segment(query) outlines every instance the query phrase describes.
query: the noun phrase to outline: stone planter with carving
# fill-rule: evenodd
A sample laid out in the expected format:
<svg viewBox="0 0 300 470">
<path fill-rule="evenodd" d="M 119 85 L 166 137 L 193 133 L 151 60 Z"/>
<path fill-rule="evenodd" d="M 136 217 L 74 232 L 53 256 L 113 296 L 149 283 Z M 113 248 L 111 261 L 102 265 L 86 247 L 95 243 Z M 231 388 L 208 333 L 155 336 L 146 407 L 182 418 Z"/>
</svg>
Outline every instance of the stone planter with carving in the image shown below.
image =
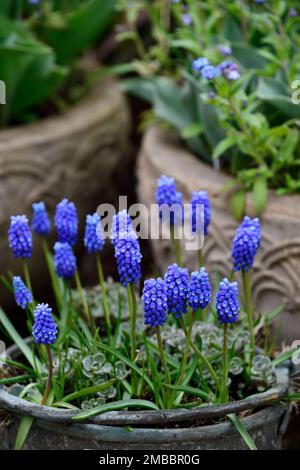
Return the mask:
<svg viewBox="0 0 300 470">
<path fill-rule="evenodd" d="M 23 213 L 31 215 L 31 203 L 43 199 L 52 214 L 56 204 L 64 196 L 76 202 L 81 223 L 87 211 L 95 211 L 99 203 L 112 201 L 118 192 L 114 185 L 114 173 L 121 162 L 126 172 L 126 155 L 130 126 L 130 117 L 127 103 L 116 82 L 109 79 L 97 84 L 86 97 L 64 114 L 47 118 L 36 123 L 0 131 L 0 195 L 1 199 L 0 218 L 0 231 L 1 273 L 6 273 L 9 269 L 16 273 L 20 267 L 20 262 L 12 259 L 11 251 L 8 247 L 7 237 L 10 215 Z M 34 283 L 37 287 L 42 280 L 39 275 L 45 271 L 41 263 L 41 253 L 36 242 L 33 258 L 30 262 L 31 273 L 35 278 Z"/>
<path fill-rule="evenodd" d="M 182 146 L 174 134 L 152 127 L 145 134 L 138 161 L 138 187 L 139 201 L 147 205 L 154 203 L 157 178 L 163 174 L 176 178 L 178 190 L 183 192 L 185 202 L 189 201 L 191 190 L 208 190 L 212 205 L 212 220 L 208 236 L 204 246 L 204 259 L 209 270 L 228 276 L 232 268 L 230 254 L 232 237 L 238 224 L 230 214 L 227 197 L 219 191 L 230 180 L 229 176 L 214 170 L 197 159 Z M 255 264 L 253 288 L 255 304 L 258 312 L 267 313 L 279 305 L 283 305 L 283 311 L 276 321 L 281 327 L 281 338 L 287 341 L 300 340 L 300 289 L 300 195 L 278 196 L 270 190 L 268 205 L 261 219 L 263 238 L 262 245 Z M 169 263 L 174 259 L 168 241 L 152 240 L 153 251 L 157 265 L 164 271 Z M 196 268 L 196 256 L 192 253 L 187 254 L 187 265 Z M 249 199 L 247 205 L 247 214 L 253 215 Z"/>
</svg>

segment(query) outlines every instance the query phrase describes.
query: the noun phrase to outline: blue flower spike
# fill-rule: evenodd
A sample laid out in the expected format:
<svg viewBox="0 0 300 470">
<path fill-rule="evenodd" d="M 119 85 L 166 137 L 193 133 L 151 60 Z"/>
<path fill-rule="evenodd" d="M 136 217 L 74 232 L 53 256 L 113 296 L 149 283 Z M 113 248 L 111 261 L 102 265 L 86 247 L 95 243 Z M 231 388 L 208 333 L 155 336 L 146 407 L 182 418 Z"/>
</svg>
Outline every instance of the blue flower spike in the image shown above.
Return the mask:
<svg viewBox="0 0 300 470">
<path fill-rule="evenodd" d="M 74 277 L 77 267 L 76 257 L 75 256 L 72 248 L 70 244 L 66 243 L 56 242 L 54 246 L 54 261 L 55 271 L 58 276 L 64 279 L 70 279 Z"/>
<path fill-rule="evenodd" d="M 193 191 L 191 199 L 191 218 L 192 232 L 195 233 L 202 229 L 206 237 L 208 234 L 208 228 L 210 224 L 211 218 L 211 206 L 209 196 L 206 191 Z"/>
<path fill-rule="evenodd" d="M 59 242 L 68 243 L 72 246 L 76 243 L 77 239 L 78 225 L 78 220 L 77 211 L 74 203 L 69 201 L 65 198 L 57 205 L 56 210 L 54 221 L 57 232 Z"/>
<path fill-rule="evenodd" d="M 52 309 L 47 304 L 42 303 L 37 305 L 34 312 L 34 318 L 33 333 L 34 339 L 37 344 L 42 344 L 47 345 L 56 343 L 57 331 L 57 326 L 55 321 L 52 316 Z"/>
<path fill-rule="evenodd" d="M 238 317 L 240 308 L 239 304 L 238 295 L 238 286 L 237 282 L 230 282 L 226 277 L 219 283 L 219 290 L 216 296 L 216 308 L 219 322 L 223 324 L 226 323 L 234 323 L 238 321 Z"/>
<path fill-rule="evenodd" d="M 152 278 L 145 281 L 143 290 L 142 299 L 143 304 L 144 308 L 144 321 L 145 325 L 152 327 L 158 327 L 163 325 L 166 321 L 166 316 L 168 309 L 167 295 L 166 286 L 164 280 L 160 278 L 154 279 Z"/>
<path fill-rule="evenodd" d="M 198 309 L 205 309 L 211 301 L 211 287 L 208 274 L 203 266 L 199 271 L 192 272 L 189 286 L 188 291 L 188 303 L 194 312 L 197 312 Z"/>
<path fill-rule="evenodd" d="M 258 218 L 251 219 L 249 216 L 245 216 L 243 221 L 237 230 L 232 242 L 232 254 L 234 271 L 241 271 L 246 272 L 250 271 L 253 267 L 255 257 L 259 248 L 261 244 L 261 231 L 260 222 Z"/>
<path fill-rule="evenodd" d="M 141 263 L 142 255 L 140 250 L 140 246 L 138 241 L 137 236 L 133 230 L 125 232 L 120 232 L 118 235 L 118 239 L 115 245 L 115 257 L 117 261 L 117 266 L 121 284 L 126 287 L 129 283 L 137 284 L 141 276 Z"/>
<path fill-rule="evenodd" d="M 20 276 L 14 276 L 13 279 L 13 287 L 16 304 L 23 309 L 26 309 L 29 304 L 32 303 L 33 299 L 32 293 L 30 291 L 23 281 Z"/>
<path fill-rule="evenodd" d="M 188 269 L 179 267 L 175 262 L 174 264 L 168 267 L 164 280 L 165 280 L 167 294 L 168 304 L 168 313 L 175 313 L 176 318 L 180 318 L 182 314 L 186 314 L 187 310 L 187 298 L 188 292 L 189 278 Z"/>
<path fill-rule="evenodd" d="M 11 222 L 10 227 L 8 233 L 9 240 L 9 244 L 15 258 L 20 258 L 24 259 L 31 258 L 32 254 L 33 244 L 32 240 L 32 236 L 29 225 L 28 218 L 24 215 L 17 215 L 15 216 L 11 216 Z"/>
<path fill-rule="evenodd" d="M 45 236 L 49 235 L 51 228 L 51 222 L 46 210 L 45 204 L 42 200 L 41 202 L 33 203 L 32 206 L 33 210 L 32 227 L 33 231 L 38 235 Z"/>
<path fill-rule="evenodd" d="M 103 248 L 105 243 L 103 229 L 100 216 L 96 213 L 90 215 L 89 213 L 86 217 L 86 222 L 84 238 L 84 245 L 88 253 L 96 253 L 100 252 Z"/>
</svg>

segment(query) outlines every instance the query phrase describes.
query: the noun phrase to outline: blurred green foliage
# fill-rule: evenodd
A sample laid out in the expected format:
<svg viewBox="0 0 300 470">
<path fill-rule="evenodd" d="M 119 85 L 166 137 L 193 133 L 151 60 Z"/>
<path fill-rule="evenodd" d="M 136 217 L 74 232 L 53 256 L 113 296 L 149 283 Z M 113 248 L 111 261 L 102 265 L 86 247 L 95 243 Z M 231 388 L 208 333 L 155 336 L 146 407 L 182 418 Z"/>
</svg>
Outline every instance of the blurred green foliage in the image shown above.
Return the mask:
<svg viewBox="0 0 300 470">
<path fill-rule="evenodd" d="M 115 0 L 41 0 L 37 2 L 31 2 L 27 0 L 1 0 L 0 9 L 0 79 L 4 81 L 6 86 L 6 105 L 0 107 L 0 126 L 6 126 L 12 122 L 28 120 L 34 106 L 38 105 L 53 97 L 72 75 L 76 73 L 77 66 L 76 61 L 85 50 L 102 37 L 111 24 L 115 9 Z"/>
<path fill-rule="evenodd" d="M 119 34 L 119 41 L 134 41 L 138 56 L 131 68 L 140 75 L 123 81 L 124 89 L 141 97 L 151 104 L 153 110 L 145 114 L 144 126 L 157 122 L 173 127 L 194 153 L 217 169 L 223 168 L 235 177 L 235 184 L 229 189 L 236 194 L 232 200 L 233 211 L 238 218 L 245 212 L 245 191 L 253 190 L 253 204 L 258 214 L 264 209 L 267 199 L 267 188 L 275 188 L 281 194 L 300 190 L 300 163 L 299 140 L 300 106 L 292 101 L 293 88 L 300 77 L 300 8 L 298 2 L 290 0 L 274 0 L 258 4 L 253 0 L 232 1 L 164 0 L 150 2 L 143 0 L 132 0 L 130 10 L 126 9 L 127 0 L 119 0 L 118 6 L 127 16 L 127 28 Z M 206 57 L 213 66 L 227 59 L 237 65 L 241 75 L 239 79 L 230 81 L 221 76 L 211 80 L 203 79 L 200 72 L 193 70 L 193 60 L 199 57 Z M 139 13 L 147 9 L 150 20 L 152 43 L 143 52 L 135 25 Z M 226 46 L 231 50 L 227 58 L 221 51 L 220 46 Z"/>
</svg>

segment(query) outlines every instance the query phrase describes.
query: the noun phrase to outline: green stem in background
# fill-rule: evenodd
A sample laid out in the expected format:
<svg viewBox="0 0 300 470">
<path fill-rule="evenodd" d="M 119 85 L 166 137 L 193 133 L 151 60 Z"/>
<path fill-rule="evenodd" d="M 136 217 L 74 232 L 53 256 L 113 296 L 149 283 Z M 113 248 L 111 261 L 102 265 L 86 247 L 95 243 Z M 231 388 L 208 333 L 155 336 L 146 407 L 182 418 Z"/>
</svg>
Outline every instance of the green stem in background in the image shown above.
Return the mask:
<svg viewBox="0 0 300 470">
<path fill-rule="evenodd" d="M 228 389 L 227 385 L 228 375 L 228 324 L 226 323 L 224 324 L 223 343 L 223 364 L 222 385 L 222 392 L 220 398 L 223 403 L 226 403 L 228 400 Z"/>
<path fill-rule="evenodd" d="M 155 329 L 157 340 L 160 356 L 164 371 L 166 376 L 167 384 L 171 386 L 171 378 L 167 363 L 164 352 L 163 344 L 161 336 L 160 329 L 157 325 Z M 169 404 L 169 392 L 167 389 L 165 398 L 166 404 L 167 408 Z"/>
<path fill-rule="evenodd" d="M 62 295 L 57 276 L 56 277 L 54 266 L 52 253 L 50 252 L 46 238 L 42 238 L 42 246 L 46 262 L 50 276 L 55 297 L 58 310 L 61 311 L 62 301 L 61 295 L 62 297 Z"/>
<path fill-rule="evenodd" d="M 111 326 L 110 311 L 107 298 L 107 291 L 106 291 L 104 275 L 103 268 L 100 255 L 97 253 L 96 257 L 99 280 L 102 294 L 102 301 L 105 318 L 107 333 L 107 337 L 108 335 L 109 342 L 111 342 Z"/>
<path fill-rule="evenodd" d="M 28 263 L 26 259 L 23 259 L 23 268 L 25 280 L 27 286 L 29 290 L 33 293 L 31 280 L 28 265 Z"/>
<path fill-rule="evenodd" d="M 87 324 L 91 326 L 92 330 L 95 331 L 94 325 L 92 319 L 89 308 L 85 293 L 82 286 L 78 270 L 76 270 L 75 273 L 75 280 L 76 286 L 80 294 L 82 304 L 87 323 Z"/>
<path fill-rule="evenodd" d="M 213 367 L 206 357 L 204 355 L 197 347 L 191 339 L 190 340 L 190 344 L 192 348 L 203 363 L 209 372 L 214 382 L 219 393 L 221 392 L 221 385 L 217 375 Z M 186 336 L 187 336 L 187 332 L 188 333 L 182 318 L 181 317 L 180 322 L 181 326 Z"/>
<path fill-rule="evenodd" d="M 51 388 L 52 382 L 53 366 L 51 350 L 49 345 L 45 345 L 46 350 L 48 359 L 48 375 L 46 387 L 41 401 L 41 404 L 44 405 L 46 404 Z"/>
<path fill-rule="evenodd" d="M 203 256 L 202 249 L 199 249 L 197 252 L 198 258 L 198 262 L 199 268 L 204 267 L 204 261 Z"/>
<path fill-rule="evenodd" d="M 165 26 L 167 32 L 168 30 L 169 32 L 171 21 L 171 0 L 161 0 L 161 21 L 164 26 Z"/>
<path fill-rule="evenodd" d="M 254 332 L 253 319 L 253 309 L 251 289 L 251 271 L 247 271 L 249 272 L 242 272 L 245 301 L 245 306 L 248 319 L 248 323 L 250 336 L 250 367 L 251 369 L 252 361 L 254 356 L 255 344 Z"/>
<path fill-rule="evenodd" d="M 181 385 L 184 378 L 187 362 L 191 347 L 191 336 L 194 318 L 193 316 L 193 312 L 189 309 L 188 316 L 188 321 L 189 323 L 186 335 L 186 342 L 182 360 L 181 364 L 180 369 L 179 377 L 177 381 L 177 385 Z M 183 323 L 183 318 L 182 321 Z"/>
<path fill-rule="evenodd" d="M 180 241 L 176 236 L 176 230 L 174 225 L 171 225 L 170 230 L 171 238 L 173 249 L 175 254 L 176 262 L 179 265 L 177 266 L 182 266 L 182 257 Z"/>
<path fill-rule="evenodd" d="M 135 362 L 136 354 L 136 328 L 137 306 L 136 299 L 135 288 L 133 283 L 128 283 L 127 286 L 127 293 L 129 306 L 130 320 L 130 327 L 131 335 L 130 333 L 131 339 L 130 343 L 131 353 L 131 358 L 132 362 Z M 132 394 L 135 394 L 137 379 L 136 374 L 134 370 L 132 370 Z"/>
</svg>

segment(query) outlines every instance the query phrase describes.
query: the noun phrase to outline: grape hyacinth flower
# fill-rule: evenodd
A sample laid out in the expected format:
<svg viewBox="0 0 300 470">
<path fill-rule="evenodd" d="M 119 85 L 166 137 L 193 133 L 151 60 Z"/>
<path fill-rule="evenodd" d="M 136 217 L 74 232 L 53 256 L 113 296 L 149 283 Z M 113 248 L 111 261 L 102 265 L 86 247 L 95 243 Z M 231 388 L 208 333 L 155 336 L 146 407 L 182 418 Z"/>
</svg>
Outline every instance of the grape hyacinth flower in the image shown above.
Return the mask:
<svg viewBox="0 0 300 470">
<path fill-rule="evenodd" d="M 228 389 L 227 385 L 228 375 L 228 325 L 237 321 L 240 308 L 238 298 L 238 286 L 236 282 L 229 282 L 227 278 L 224 278 L 219 285 L 219 290 L 216 296 L 216 308 L 219 322 L 224 324 L 223 349 L 223 366 L 222 383 L 221 400 L 225 402 L 228 401 Z"/>
<path fill-rule="evenodd" d="M 216 308 L 219 322 L 223 324 L 228 323 L 235 323 L 238 319 L 239 310 L 240 308 L 238 298 L 238 287 L 237 282 L 229 282 L 227 278 L 224 278 L 220 283 L 218 292 L 216 295 Z"/>
<path fill-rule="evenodd" d="M 55 321 L 52 316 L 52 310 L 48 304 L 41 303 L 37 305 L 34 312 L 34 318 L 33 333 L 34 339 L 37 344 L 44 344 L 47 352 L 48 362 L 48 375 L 47 382 L 43 396 L 41 402 L 42 405 L 46 404 L 51 388 L 52 381 L 53 367 L 52 355 L 51 352 L 50 345 L 56 343 L 57 333 L 57 326 Z"/>
<path fill-rule="evenodd" d="M 73 202 L 69 202 L 65 197 L 57 206 L 54 221 L 58 236 L 59 242 L 65 243 L 66 242 L 73 246 L 76 242 L 77 238 L 78 224 L 78 218 L 76 208 Z"/>
<path fill-rule="evenodd" d="M 13 287 L 16 304 L 23 309 L 26 309 L 29 304 L 33 301 L 33 297 L 32 294 L 21 278 L 20 276 L 14 276 L 13 279 Z"/>
<path fill-rule="evenodd" d="M 75 254 L 74 256 L 73 250 L 70 244 L 66 243 L 56 242 L 54 246 L 54 259 L 55 271 L 58 276 L 62 278 L 67 279 L 72 278 L 75 274 L 77 268 L 77 264 Z"/>
<path fill-rule="evenodd" d="M 103 229 L 100 216 L 96 213 L 90 215 L 89 213 L 86 217 L 86 223 L 84 239 L 84 245 L 88 253 L 96 253 L 102 250 L 104 246 L 104 236 Z"/>
<path fill-rule="evenodd" d="M 166 273 L 164 278 L 166 286 L 168 303 L 168 313 L 174 313 L 176 316 L 176 318 L 180 318 L 182 314 L 186 314 L 187 310 L 187 296 L 188 292 L 189 276 L 187 268 L 180 268 L 175 262 L 173 265 L 169 266 Z"/>
<path fill-rule="evenodd" d="M 291 7 L 289 10 L 289 15 L 291 18 L 295 18 L 298 17 L 298 12 L 296 8 Z"/>
<path fill-rule="evenodd" d="M 162 220 L 166 220 L 166 216 L 167 214 L 169 218 L 168 222 L 172 225 L 178 225 L 183 223 L 183 207 L 182 194 L 176 190 L 176 184 L 174 178 L 168 177 L 164 175 L 158 179 L 157 186 L 156 197 L 156 201 L 159 207 L 160 219 Z M 174 210 L 168 210 L 166 214 L 164 214 L 164 209 L 172 209 Z"/>
<path fill-rule="evenodd" d="M 188 291 L 188 303 L 195 313 L 199 309 L 203 309 L 207 307 L 207 306 L 211 301 L 211 287 L 208 274 L 203 266 L 200 271 L 192 272 L 189 286 Z"/>
<path fill-rule="evenodd" d="M 121 234 L 125 235 L 134 230 L 133 228 L 132 221 L 130 216 L 126 210 L 122 210 L 115 215 L 113 217 L 111 233 L 111 238 L 113 246 L 114 244 L 115 246 L 118 241 Z"/>
<path fill-rule="evenodd" d="M 52 316 L 52 310 L 48 304 L 41 303 L 37 305 L 34 312 L 34 318 L 33 333 L 34 339 L 37 344 L 42 344 L 47 345 L 56 343 L 57 331 L 57 326 Z"/>
<path fill-rule="evenodd" d="M 117 265 L 120 278 L 121 284 L 126 287 L 130 283 L 137 284 L 141 276 L 141 261 L 142 257 L 138 240 L 136 235 L 134 231 L 130 230 L 129 232 L 123 232 L 119 233 L 119 238 L 115 246 L 115 257 L 117 261 Z"/>
<path fill-rule="evenodd" d="M 166 313 L 168 309 L 167 292 L 164 280 L 160 278 L 152 279 L 145 280 L 142 297 L 142 301 L 144 308 L 144 324 L 156 329 L 155 330 L 161 360 L 166 376 L 167 383 L 171 384 L 171 378 L 167 363 L 165 356 L 163 344 L 160 331 L 160 327 L 166 322 Z M 165 397 L 166 401 L 165 405 L 168 406 L 169 398 L 169 393 L 167 390 Z"/>
<path fill-rule="evenodd" d="M 206 66 L 211 65 L 206 57 L 199 57 L 193 61 L 192 66 L 193 70 L 197 72 L 201 72 L 202 68 Z"/>
<path fill-rule="evenodd" d="M 245 216 L 243 221 L 237 230 L 234 238 L 232 244 L 232 255 L 233 261 L 234 271 L 240 271 L 247 272 L 253 268 L 254 260 L 261 243 L 261 232 L 260 223 L 258 218 L 251 219 L 249 216 Z"/>
<path fill-rule="evenodd" d="M 199 231 L 203 226 L 203 232 L 204 232 L 205 237 L 208 233 L 208 229 L 211 219 L 211 206 L 209 196 L 206 191 L 193 191 L 191 199 L 191 218 L 192 232 L 195 233 Z M 203 205 L 203 220 L 199 220 L 202 215 L 201 210 L 200 210 Z M 203 221 L 203 225 L 202 227 L 202 223 Z"/>
<path fill-rule="evenodd" d="M 33 246 L 32 241 L 32 236 L 28 222 L 28 218 L 24 215 L 17 215 L 15 216 L 11 216 L 11 222 L 10 227 L 8 232 L 9 240 L 9 244 L 13 252 L 14 258 L 22 258 L 24 259 L 32 257 L 32 250 Z"/>
<path fill-rule="evenodd" d="M 45 204 L 43 201 L 35 203 L 32 204 L 33 212 L 32 224 L 32 228 L 37 235 L 40 235 L 45 236 L 49 234 L 51 229 L 51 222 L 46 210 Z"/>
<path fill-rule="evenodd" d="M 184 13 L 182 16 L 182 21 L 185 26 L 188 26 L 192 24 L 193 22 L 191 15 L 187 13 Z"/>
<path fill-rule="evenodd" d="M 164 280 L 160 278 L 154 279 L 152 278 L 145 281 L 143 290 L 142 299 L 143 304 L 144 308 L 144 321 L 145 325 L 152 327 L 158 327 L 163 325 L 166 321 L 166 315 L 168 308 L 167 296 L 166 287 Z"/>
</svg>

